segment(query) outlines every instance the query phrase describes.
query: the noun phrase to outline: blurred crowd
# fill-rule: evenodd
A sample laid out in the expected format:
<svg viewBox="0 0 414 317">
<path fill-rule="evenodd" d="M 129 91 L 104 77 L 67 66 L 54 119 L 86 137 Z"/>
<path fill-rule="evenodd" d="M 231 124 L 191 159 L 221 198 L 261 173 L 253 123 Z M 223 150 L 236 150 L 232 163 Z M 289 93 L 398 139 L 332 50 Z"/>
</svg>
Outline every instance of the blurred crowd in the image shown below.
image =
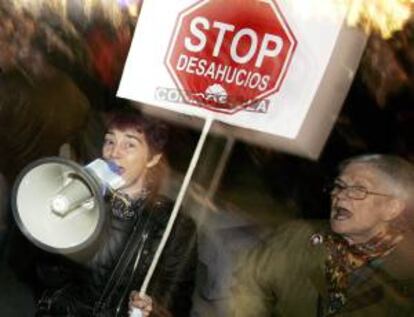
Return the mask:
<svg viewBox="0 0 414 317">
<path fill-rule="evenodd" d="M 205 149 L 214 148 L 213 155 L 201 163 L 195 178 L 201 186 L 192 187 L 199 201 L 187 203 L 195 209 L 214 213 L 197 217 L 200 253 L 195 300 L 194 316 L 217 316 L 219 310 L 226 317 L 231 283 L 230 279 L 235 262 L 235 255 L 256 245 L 271 230 L 293 218 L 329 218 L 329 195 L 325 195 L 321 190 L 326 179 L 335 175 L 338 163 L 348 157 L 363 153 L 389 153 L 398 155 L 412 161 L 414 157 L 414 145 L 412 136 L 414 91 L 413 86 L 414 56 L 414 23 L 410 20 L 406 27 L 387 41 L 374 34 L 370 38 L 358 72 L 334 129 L 318 161 L 312 161 L 239 142 L 233 148 L 212 203 L 206 206 L 203 199 L 211 180 L 223 142 L 216 137 L 210 137 Z M 115 95 L 138 16 L 131 14 L 125 1 L 120 1 L 116 19 L 99 8 L 86 13 L 74 5 L 64 13 L 47 6 L 36 12 L 14 6 L 15 1 L 5 0 L 0 3 L 0 168 L 0 253 L 3 248 L 5 233 L 11 222 L 9 199 L 16 176 L 29 163 L 41 157 L 60 155 L 84 163 L 97 156 L 103 131 L 102 114 L 115 108 L 126 101 L 116 99 Z M 165 149 L 178 184 L 192 153 L 199 133 L 180 127 L 174 127 L 170 133 L 170 139 L 175 140 Z M 69 152 L 63 151 L 68 144 Z"/>
</svg>

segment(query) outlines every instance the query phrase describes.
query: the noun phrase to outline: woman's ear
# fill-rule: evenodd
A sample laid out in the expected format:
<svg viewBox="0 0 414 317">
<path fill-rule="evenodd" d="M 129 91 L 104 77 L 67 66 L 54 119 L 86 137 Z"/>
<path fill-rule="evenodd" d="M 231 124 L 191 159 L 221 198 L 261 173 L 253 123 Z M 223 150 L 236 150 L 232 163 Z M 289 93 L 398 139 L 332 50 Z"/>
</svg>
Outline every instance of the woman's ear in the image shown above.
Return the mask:
<svg viewBox="0 0 414 317">
<path fill-rule="evenodd" d="M 394 198 L 390 201 L 390 202 L 384 216 L 384 220 L 388 221 L 392 221 L 398 217 L 402 214 L 406 207 L 406 203 L 402 199 Z"/>
<path fill-rule="evenodd" d="M 162 154 L 160 153 L 155 155 L 151 158 L 151 159 L 146 165 L 147 168 L 151 168 L 157 165 L 161 159 L 162 158 Z"/>
</svg>

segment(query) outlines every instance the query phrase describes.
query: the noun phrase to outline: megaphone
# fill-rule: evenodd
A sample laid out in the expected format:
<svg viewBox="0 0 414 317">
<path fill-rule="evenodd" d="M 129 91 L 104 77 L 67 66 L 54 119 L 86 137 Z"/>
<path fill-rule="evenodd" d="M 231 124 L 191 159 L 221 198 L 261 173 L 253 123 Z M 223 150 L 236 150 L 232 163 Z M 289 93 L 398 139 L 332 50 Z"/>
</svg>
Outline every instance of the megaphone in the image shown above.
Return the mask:
<svg viewBox="0 0 414 317">
<path fill-rule="evenodd" d="M 19 175 L 13 187 L 12 206 L 14 218 L 19 228 L 26 237 L 37 246 L 49 252 L 65 254 L 76 252 L 86 248 L 93 243 L 98 236 L 105 222 L 104 195 L 110 189 L 115 190 L 121 187 L 124 182 L 115 164 L 101 159 L 96 160 L 86 166 L 82 166 L 72 161 L 58 157 L 49 157 L 34 162 L 27 166 Z"/>
</svg>

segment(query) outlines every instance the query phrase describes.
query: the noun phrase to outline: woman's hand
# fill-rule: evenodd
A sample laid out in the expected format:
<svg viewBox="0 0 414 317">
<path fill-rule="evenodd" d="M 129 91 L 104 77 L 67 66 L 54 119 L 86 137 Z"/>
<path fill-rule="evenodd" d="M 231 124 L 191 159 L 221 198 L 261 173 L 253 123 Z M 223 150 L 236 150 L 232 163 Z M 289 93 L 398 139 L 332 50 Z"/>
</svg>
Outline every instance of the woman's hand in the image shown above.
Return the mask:
<svg viewBox="0 0 414 317">
<path fill-rule="evenodd" d="M 138 294 L 140 293 L 136 291 L 132 291 L 130 295 L 129 309 L 135 308 L 139 308 L 141 311 L 143 316 L 146 317 L 150 316 L 153 309 L 153 302 L 151 297 L 147 295 L 143 294 Z"/>
</svg>

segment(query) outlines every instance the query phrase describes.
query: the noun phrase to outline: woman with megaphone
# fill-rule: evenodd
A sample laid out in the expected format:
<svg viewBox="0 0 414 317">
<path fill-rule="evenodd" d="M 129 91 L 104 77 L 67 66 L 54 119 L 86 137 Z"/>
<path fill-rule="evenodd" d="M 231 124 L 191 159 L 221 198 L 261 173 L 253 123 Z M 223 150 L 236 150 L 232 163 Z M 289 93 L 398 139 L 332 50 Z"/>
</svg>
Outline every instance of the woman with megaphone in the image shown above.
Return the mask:
<svg viewBox="0 0 414 317">
<path fill-rule="evenodd" d="M 167 126 L 156 119 L 145 116 L 134 109 L 127 108 L 107 115 L 107 128 L 102 148 L 102 159 L 116 166 L 117 171 L 123 180 L 123 185 L 115 191 L 109 190 L 105 197 L 107 218 L 98 239 L 85 250 L 79 251 L 66 257 L 59 257 L 59 262 L 39 265 L 38 271 L 45 288 L 38 303 L 37 316 L 127 316 L 127 312 L 140 308 L 142 316 L 175 316 L 184 317 L 189 315 L 194 284 L 194 277 L 197 254 L 196 249 L 196 232 L 194 222 L 184 215 L 179 214 L 146 293 L 137 292 L 146 275 L 169 219 L 173 202 L 159 194 L 164 165 L 163 150 L 167 140 Z"/>
</svg>

